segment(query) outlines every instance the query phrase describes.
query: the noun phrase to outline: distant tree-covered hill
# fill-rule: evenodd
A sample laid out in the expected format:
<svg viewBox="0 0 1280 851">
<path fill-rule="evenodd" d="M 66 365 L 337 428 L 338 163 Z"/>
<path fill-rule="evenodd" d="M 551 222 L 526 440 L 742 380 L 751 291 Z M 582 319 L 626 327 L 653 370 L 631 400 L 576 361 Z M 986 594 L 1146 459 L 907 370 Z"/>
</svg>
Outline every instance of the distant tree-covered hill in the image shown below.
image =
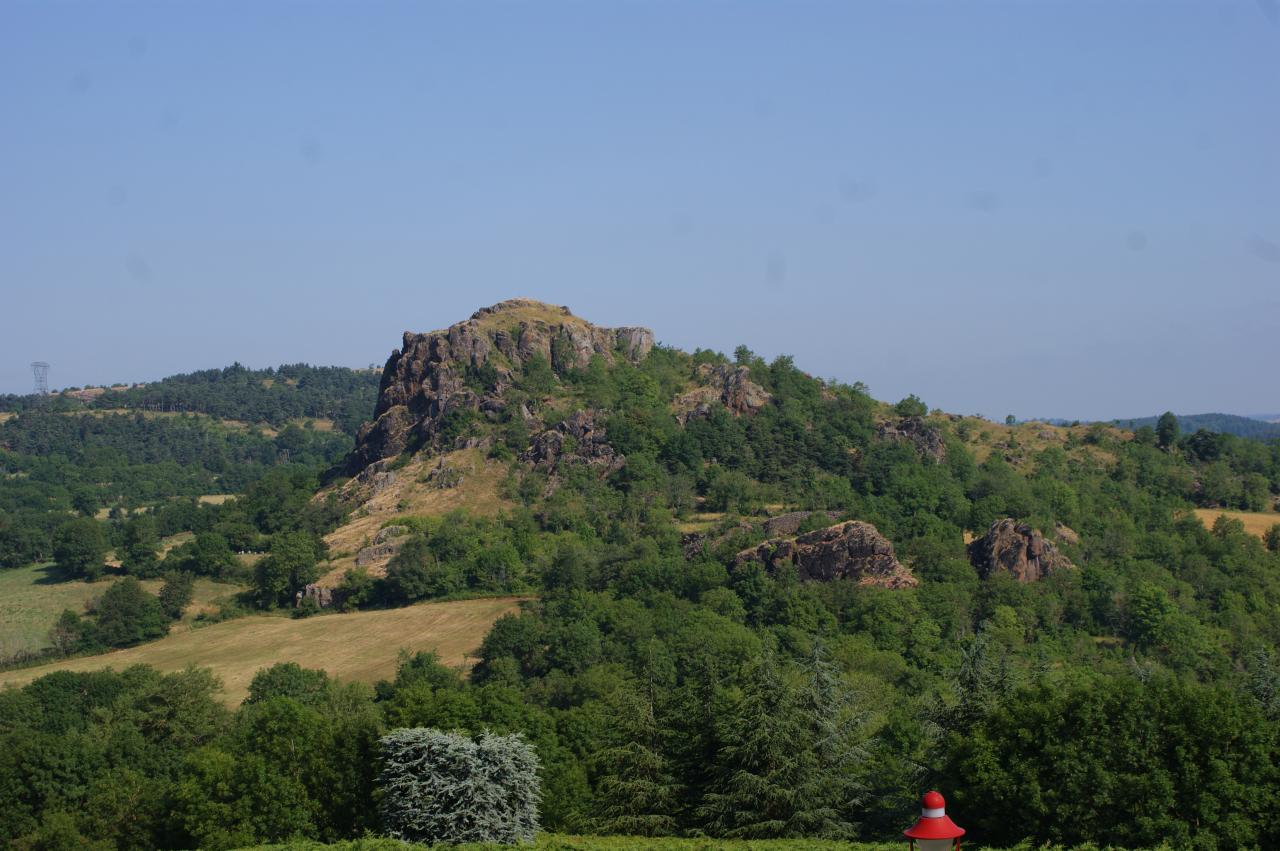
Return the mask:
<svg viewBox="0 0 1280 851">
<path fill-rule="evenodd" d="M 1212 432 L 1229 434 L 1241 437 L 1265 440 L 1280 438 L 1280 423 L 1273 423 L 1242 416 L 1220 413 L 1209 413 L 1194 415 L 1179 415 L 1177 418 L 1180 430 L 1184 433 L 1193 433 L 1198 430 L 1202 429 Z M 1159 416 L 1150 416 L 1141 418 L 1112 420 L 1113 424 L 1123 428 L 1135 430 L 1144 426 L 1155 427 Z"/>
<path fill-rule="evenodd" d="M 330 418 L 341 431 L 353 435 L 374 407 L 379 380 L 378 372 L 340 367 L 319 367 L 301 363 L 257 370 L 236 363 L 228 367 L 175 375 L 147 384 L 110 388 L 94 395 L 65 393 L 50 397 L 10 395 L 0 396 L 0 411 L 15 412 L 35 408 L 59 411 L 118 409 L 206 414 L 217 418 L 282 426 L 293 418 Z"/>
</svg>

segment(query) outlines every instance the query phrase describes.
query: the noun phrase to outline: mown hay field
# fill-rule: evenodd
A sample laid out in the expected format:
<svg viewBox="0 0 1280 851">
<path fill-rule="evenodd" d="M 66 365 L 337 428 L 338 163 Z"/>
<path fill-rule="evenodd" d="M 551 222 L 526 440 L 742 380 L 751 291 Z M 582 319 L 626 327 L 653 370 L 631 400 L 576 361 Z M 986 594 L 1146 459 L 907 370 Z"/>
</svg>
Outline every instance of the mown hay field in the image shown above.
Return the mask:
<svg viewBox="0 0 1280 851">
<path fill-rule="evenodd" d="M 475 662 L 473 655 L 494 621 L 505 613 L 517 611 L 521 597 L 502 597 L 420 604 L 396 609 L 320 615 L 302 619 L 260 614 L 175 633 L 157 641 L 100 655 L 74 658 L 34 667 L 0 672 L 0 685 L 20 685 L 57 670 L 87 671 L 147 664 L 164 671 L 178 671 L 188 666 L 207 667 L 223 681 L 223 701 L 233 706 L 246 698 L 249 684 L 257 670 L 282 662 L 294 662 L 305 667 L 324 669 L 337 679 L 370 683 L 394 676 L 398 651 L 436 651 L 445 666 L 467 669 Z"/>
<path fill-rule="evenodd" d="M 1250 512 L 1220 509 L 1209 509 L 1199 508 L 1194 510 L 1195 514 L 1207 528 L 1212 529 L 1217 518 L 1224 515 L 1242 522 L 1247 533 L 1261 537 L 1274 525 L 1280 524 L 1280 513 L 1274 512 Z"/>
</svg>

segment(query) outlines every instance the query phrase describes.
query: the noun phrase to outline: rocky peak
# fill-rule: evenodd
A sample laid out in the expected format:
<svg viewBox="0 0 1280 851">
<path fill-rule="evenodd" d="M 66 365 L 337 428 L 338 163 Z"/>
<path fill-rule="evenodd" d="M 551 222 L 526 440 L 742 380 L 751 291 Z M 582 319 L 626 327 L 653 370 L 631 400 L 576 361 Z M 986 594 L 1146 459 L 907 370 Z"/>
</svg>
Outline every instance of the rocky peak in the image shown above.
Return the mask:
<svg viewBox="0 0 1280 851">
<path fill-rule="evenodd" d="M 737 554 L 734 567 L 741 567 L 752 562 L 762 563 L 770 573 L 786 565 L 793 565 L 802 580 L 825 581 L 844 579 L 855 581 L 861 585 L 884 587 L 893 589 L 915 587 L 919 582 L 910 571 L 897 560 L 891 543 L 871 524 L 860 521 L 848 521 L 790 538 L 771 539 Z"/>
<path fill-rule="evenodd" d="M 968 548 L 969 558 L 982 580 L 1000 572 L 1006 573 L 1023 583 L 1038 581 L 1058 570 L 1074 568 L 1074 564 L 1034 528 L 1011 518 L 1005 518 L 992 524 L 985 536 L 972 542 Z"/>
<path fill-rule="evenodd" d="M 438 440 L 442 419 L 451 411 L 462 408 L 493 414 L 503 409 L 503 394 L 528 360 L 540 355 L 558 372 L 586 366 L 597 354 L 610 362 L 619 357 L 638 363 L 654 346 L 653 332 L 641 327 L 603 328 L 574 316 L 568 308 L 525 299 L 513 299 L 476 311 L 469 319 L 442 330 L 425 333 L 404 332 L 401 348 L 392 352 L 384 367 L 373 421 L 361 428 L 347 466 L 353 475 L 379 460 L 392 457 L 415 445 L 431 445 Z"/>
</svg>

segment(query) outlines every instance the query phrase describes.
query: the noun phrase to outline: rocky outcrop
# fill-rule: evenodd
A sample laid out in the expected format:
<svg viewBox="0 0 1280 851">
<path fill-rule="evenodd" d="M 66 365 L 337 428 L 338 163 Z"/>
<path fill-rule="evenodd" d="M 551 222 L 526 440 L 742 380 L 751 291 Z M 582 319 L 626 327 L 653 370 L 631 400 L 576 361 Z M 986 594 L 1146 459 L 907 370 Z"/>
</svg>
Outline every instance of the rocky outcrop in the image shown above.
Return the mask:
<svg viewBox="0 0 1280 851">
<path fill-rule="evenodd" d="M 309 600 L 318 608 L 328 608 L 341 605 L 345 597 L 344 592 L 340 589 L 321 586 L 317 584 L 309 584 L 295 594 L 295 609 L 306 605 Z"/>
<path fill-rule="evenodd" d="M 691 418 L 707 416 L 715 403 L 721 404 L 735 415 L 753 414 L 769 403 L 772 397 L 763 387 L 751 380 L 748 367 L 725 364 L 701 364 L 697 370 L 697 379 L 700 386 L 678 397 L 675 403 L 677 419 L 683 424 Z"/>
<path fill-rule="evenodd" d="M 590 410 L 576 411 L 572 416 L 535 436 L 529 448 L 519 458 L 542 470 L 553 471 L 568 463 L 584 463 L 613 470 L 621 467 L 623 459 L 607 441 L 607 436 L 602 424 L 597 423 L 595 412 Z"/>
<path fill-rule="evenodd" d="M 774 516 L 764 521 L 762 527 L 765 534 L 771 537 L 795 536 L 802 526 L 812 518 L 822 518 L 828 523 L 835 520 L 839 517 L 839 512 L 833 511 L 797 511 Z M 822 520 L 815 520 L 815 525 Z"/>
<path fill-rule="evenodd" d="M 920 416 L 902 417 L 896 421 L 881 422 L 877 430 L 878 437 L 883 440 L 903 440 L 911 442 L 922 455 L 938 462 L 946 458 L 946 450 L 941 431 L 930 425 Z"/>
<path fill-rule="evenodd" d="M 892 545 L 873 525 L 859 521 L 847 521 L 792 538 L 773 539 L 737 554 L 734 567 L 741 567 L 752 562 L 762 563 L 770 573 L 784 566 L 794 566 L 801 580 L 814 581 L 850 580 L 862 585 L 895 589 L 915 587 L 919 581 L 896 558 Z"/>
<path fill-rule="evenodd" d="M 479 310 L 468 320 L 434 333 L 404 333 L 401 349 L 394 350 L 384 367 L 373 420 L 361 428 L 346 466 L 352 476 L 376 462 L 418 446 L 439 446 L 443 419 L 453 410 L 469 409 L 494 418 L 505 408 L 503 393 L 531 357 L 542 356 L 558 372 L 585 367 L 595 355 L 611 361 L 619 357 L 636 362 L 645 357 L 655 344 L 650 330 L 634 327 L 613 329 L 598 327 L 573 316 L 569 309 L 518 298 Z"/>
<path fill-rule="evenodd" d="M 1072 562 L 1030 525 L 1007 518 L 994 522 L 985 535 L 969 544 L 968 551 L 970 560 L 982 579 L 986 579 L 998 573 L 1005 573 L 1024 583 L 1037 581 L 1059 570 L 1075 568 Z"/>
<path fill-rule="evenodd" d="M 772 538 L 795 535 L 806 521 L 813 517 L 821 518 L 823 522 L 829 523 L 839 517 L 839 511 L 797 511 L 771 517 L 759 524 L 754 524 L 744 520 L 740 521 L 732 528 L 718 533 L 698 532 L 685 533 L 682 537 L 682 549 L 686 559 L 693 559 L 704 553 L 717 549 L 735 536 L 745 533 L 750 534 L 759 529 Z"/>
</svg>

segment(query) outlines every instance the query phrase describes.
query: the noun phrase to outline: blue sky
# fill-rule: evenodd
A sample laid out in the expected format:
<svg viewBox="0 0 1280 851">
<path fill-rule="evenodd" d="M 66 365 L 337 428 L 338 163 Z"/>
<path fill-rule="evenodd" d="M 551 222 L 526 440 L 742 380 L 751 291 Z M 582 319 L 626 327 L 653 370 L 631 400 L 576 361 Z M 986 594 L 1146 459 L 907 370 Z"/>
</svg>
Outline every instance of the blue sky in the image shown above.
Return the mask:
<svg viewBox="0 0 1280 851">
<path fill-rule="evenodd" d="M 49 360 L 53 386 L 144 379 L 233 362 L 381 363 L 404 331 L 442 327 L 502 298 L 523 295 L 563 304 L 596 323 L 649 325 L 669 345 L 790 354 L 813 374 L 866 383 L 880 399 L 917 393 L 931 405 L 969 414 L 1099 418 L 1176 411 L 1280 411 L 1280 8 L 1276 2 L 772 3 L 9 3 L 0 4 L 0 393 L 30 389 L 29 361 Z"/>
</svg>

